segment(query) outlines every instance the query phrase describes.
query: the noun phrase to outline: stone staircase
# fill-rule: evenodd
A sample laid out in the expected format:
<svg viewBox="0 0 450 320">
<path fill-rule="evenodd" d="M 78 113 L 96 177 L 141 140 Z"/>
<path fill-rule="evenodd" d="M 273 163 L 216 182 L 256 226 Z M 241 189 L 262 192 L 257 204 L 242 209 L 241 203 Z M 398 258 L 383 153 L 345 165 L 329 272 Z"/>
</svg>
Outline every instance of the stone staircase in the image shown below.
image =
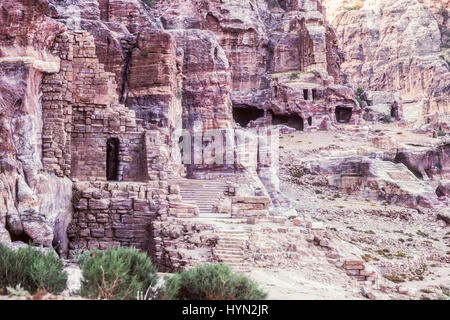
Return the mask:
<svg viewBox="0 0 450 320">
<path fill-rule="evenodd" d="M 248 242 L 248 237 L 245 231 L 235 230 L 227 230 L 223 229 L 219 231 L 219 240 L 216 246 L 213 250 L 213 253 L 216 259 L 220 262 L 222 262 L 230 266 L 234 271 L 239 272 L 250 272 L 250 266 L 245 260 L 244 255 L 244 251 L 247 240 Z"/>
<path fill-rule="evenodd" d="M 225 197 L 225 192 L 229 191 L 226 183 L 222 181 L 208 180 L 180 179 L 172 179 L 168 182 L 171 184 L 178 184 L 180 188 L 180 193 L 183 200 L 195 203 L 199 209 L 199 218 L 230 218 L 231 214 L 213 213 L 213 206 L 218 204 L 219 201 Z"/>
</svg>

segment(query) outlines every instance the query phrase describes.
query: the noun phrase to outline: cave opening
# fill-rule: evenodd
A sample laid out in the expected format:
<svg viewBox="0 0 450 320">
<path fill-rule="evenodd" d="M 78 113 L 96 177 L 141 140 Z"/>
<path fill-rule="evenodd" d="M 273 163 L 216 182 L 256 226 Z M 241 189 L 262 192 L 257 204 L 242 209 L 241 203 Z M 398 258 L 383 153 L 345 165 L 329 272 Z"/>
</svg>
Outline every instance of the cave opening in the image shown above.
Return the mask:
<svg viewBox="0 0 450 320">
<path fill-rule="evenodd" d="M 272 125 L 285 125 L 289 127 L 293 128 L 297 130 L 302 131 L 304 130 L 304 122 L 303 118 L 296 114 L 286 115 L 277 115 L 270 111 L 272 116 Z"/>
<path fill-rule="evenodd" d="M 304 100 L 308 100 L 308 91 L 309 90 L 305 89 L 304 88 L 303 93 Z"/>
<path fill-rule="evenodd" d="M 335 110 L 335 114 L 337 122 L 342 123 L 349 123 L 352 115 L 352 109 L 351 107 L 337 106 Z"/>
<path fill-rule="evenodd" d="M 250 122 L 251 121 L 256 120 L 262 117 L 264 117 L 264 110 L 254 107 L 247 105 L 240 105 L 238 106 L 234 106 L 233 109 L 233 117 L 234 121 L 240 125 L 242 127 L 247 127 L 247 126 Z"/>
<path fill-rule="evenodd" d="M 312 117 L 310 117 L 312 116 L 308 117 L 307 121 L 309 126 L 312 126 Z"/>
<path fill-rule="evenodd" d="M 120 143 L 118 138 L 109 138 L 107 141 L 107 150 L 106 154 L 107 158 L 106 160 L 107 168 L 107 180 L 110 181 L 118 181 L 119 173 L 119 149 Z"/>
<path fill-rule="evenodd" d="M 317 89 L 312 89 L 312 98 L 313 100 L 317 100 L 318 98 Z"/>
</svg>

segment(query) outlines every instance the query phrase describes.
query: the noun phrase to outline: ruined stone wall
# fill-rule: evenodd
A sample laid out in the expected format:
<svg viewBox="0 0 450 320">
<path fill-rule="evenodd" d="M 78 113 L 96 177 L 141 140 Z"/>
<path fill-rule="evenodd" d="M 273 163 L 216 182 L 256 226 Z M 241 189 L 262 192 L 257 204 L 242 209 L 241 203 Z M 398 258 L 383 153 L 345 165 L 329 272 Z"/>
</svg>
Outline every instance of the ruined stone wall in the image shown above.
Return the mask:
<svg viewBox="0 0 450 320">
<path fill-rule="evenodd" d="M 439 14 L 434 14 L 423 1 L 415 0 L 389 0 L 385 1 L 365 0 L 362 8 L 353 10 L 343 10 L 333 19 L 332 24 L 335 29 L 339 46 L 345 54 L 345 59 L 342 65 L 342 70 L 350 74 L 354 83 L 367 89 L 392 92 L 400 91 L 403 102 L 403 112 L 408 121 L 420 125 L 424 123 L 428 117 L 436 113 L 449 113 L 449 96 L 450 70 L 446 60 L 444 39 L 445 27 Z M 335 10 L 335 5 L 346 7 L 344 2 L 323 1 L 331 10 Z M 448 3 L 442 2 L 438 5 L 448 9 Z M 433 1 L 424 1 L 428 3 Z"/>
<path fill-rule="evenodd" d="M 43 83 L 43 117 L 44 121 L 43 144 L 43 157 L 46 168 L 53 171 L 60 176 L 64 175 L 83 180 L 95 179 L 106 180 L 106 160 L 107 138 L 119 138 L 119 181 L 144 181 L 146 177 L 146 156 L 144 152 L 144 134 L 133 112 L 118 104 L 114 74 L 105 71 L 103 65 L 99 63 L 95 50 L 93 37 L 86 32 L 78 31 L 66 34 L 57 39 L 57 44 L 55 50 L 61 57 L 61 73 L 45 76 Z"/>
</svg>

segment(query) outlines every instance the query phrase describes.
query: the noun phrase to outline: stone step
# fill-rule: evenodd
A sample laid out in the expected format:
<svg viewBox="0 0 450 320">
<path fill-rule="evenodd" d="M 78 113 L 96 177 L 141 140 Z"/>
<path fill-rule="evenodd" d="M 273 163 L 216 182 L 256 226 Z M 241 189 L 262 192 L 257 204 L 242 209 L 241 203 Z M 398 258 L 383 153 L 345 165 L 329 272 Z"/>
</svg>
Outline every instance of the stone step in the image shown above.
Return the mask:
<svg viewBox="0 0 450 320">
<path fill-rule="evenodd" d="M 241 240 L 243 241 L 248 240 L 248 236 L 244 233 L 225 234 L 223 234 L 219 233 L 219 239 L 222 240 Z"/>
<path fill-rule="evenodd" d="M 225 258 L 219 257 L 219 260 L 224 263 L 241 263 L 245 261 L 241 258 Z"/>
<path fill-rule="evenodd" d="M 200 191 L 211 192 L 211 193 L 216 192 L 223 192 L 227 191 L 227 189 L 219 188 L 202 188 L 190 189 L 186 187 L 181 190 L 180 189 L 180 193 L 196 192 L 199 193 Z"/>
<path fill-rule="evenodd" d="M 216 219 L 231 219 L 231 214 L 213 213 L 207 213 L 200 211 L 199 215 L 198 216 L 199 218 Z"/>
<path fill-rule="evenodd" d="M 241 255 L 243 254 L 242 250 L 236 249 L 226 249 L 228 250 L 222 249 L 216 249 L 214 250 L 215 254 L 228 254 L 237 255 Z"/>
<path fill-rule="evenodd" d="M 198 196 L 194 194 L 184 194 L 186 195 L 181 194 L 181 197 L 184 199 L 192 199 L 204 201 L 207 200 L 212 201 L 216 201 L 220 199 L 220 198 L 224 198 L 222 196 L 222 194 L 208 194 L 202 193 L 201 197 L 200 195 Z"/>
<path fill-rule="evenodd" d="M 228 242 L 241 242 L 241 243 L 249 239 L 245 236 L 244 235 L 240 236 L 221 236 L 219 233 L 219 241 Z"/>
<path fill-rule="evenodd" d="M 238 245 L 219 245 L 219 243 L 216 247 L 216 249 L 221 250 L 242 250 L 242 246 Z"/>
<path fill-rule="evenodd" d="M 220 237 L 220 234 L 219 236 L 219 242 L 227 242 L 227 243 L 231 242 L 235 242 L 240 243 L 244 242 L 249 239 L 248 238 L 243 236 L 239 237 L 229 237 L 223 238 L 225 237 Z"/>
</svg>

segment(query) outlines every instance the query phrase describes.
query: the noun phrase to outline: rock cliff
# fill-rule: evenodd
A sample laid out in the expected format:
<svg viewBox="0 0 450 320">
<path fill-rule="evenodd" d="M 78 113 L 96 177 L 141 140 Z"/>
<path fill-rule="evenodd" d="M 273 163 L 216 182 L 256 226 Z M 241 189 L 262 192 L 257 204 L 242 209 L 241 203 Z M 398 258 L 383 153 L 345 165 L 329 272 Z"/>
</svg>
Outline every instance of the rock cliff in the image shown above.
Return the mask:
<svg viewBox="0 0 450 320">
<path fill-rule="evenodd" d="M 409 0 L 393 1 L 383 1 L 367 0 L 365 1 L 324 1 L 329 19 L 336 30 L 339 47 L 345 54 L 345 61 L 341 65 L 343 71 L 348 73 L 353 83 L 368 90 L 399 91 L 403 102 L 404 116 L 407 121 L 423 123 L 429 121 L 432 115 L 439 113 L 449 114 L 450 70 L 448 52 L 448 11 L 450 7 L 450 2 Z"/>
<path fill-rule="evenodd" d="M 440 117 L 448 115 L 449 67 L 445 59 L 448 21 L 442 8 L 430 0 L 366 1 L 348 9 L 346 1 L 294 0 L 194 0 L 162 1 L 116 0 L 6 0 L 0 6 L 0 243 L 31 242 L 57 248 L 62 256 L 80 249 L 103 249 L 114 246 L 135 246 L 150 253 L 161 271 L 171 271 L 203 261 L 226 261 L 230 252 L 216 249 L 217 241 L 240 243 L 227 224 L 238 223 L 257 225 L 257 221 L 284 222 L 298 215 L 291 198 L 280 188 L 279 153 L 286 146 L 280 146 L 277 138 L 300 132 L 312 135 L 327 131 L 326 142 L 333 134 L 345 136 L 339 143 L 355 144 L 356 138 L 373 138 L 378 131 L 368 130 L 371 123 L 386 119 L 403 128 L 410 122 L 429 123 L 423 132 L 445 135 L 448 125 Z M 446 183 L 437 181 L 448 174 L 448 149 L 443 137 L 439 142 L 439 151 L 430 152 L 425 143 L 419 154 L 410 141 L 402 153 L 391 146 L 361 153 L 350 144 L 345 151 L 359 155 L 329 158 L 335 144 L 328 145 L 313 159 L 302 159 L 314 168 L 309 173 L 315 179 L 329 179 L 323 185 L 376 201 L 382 200 L 398 205 L 432 208 L 447 203 Z M 305 147 L 301 139 L 289 145 Z M 245 228 L 239 228 L 239 238 L 245 235 Z M 239 250 L 239 260 L 246 256 Z M 358 270 L 357 277 L 366 279 Z"/>
</svg>

